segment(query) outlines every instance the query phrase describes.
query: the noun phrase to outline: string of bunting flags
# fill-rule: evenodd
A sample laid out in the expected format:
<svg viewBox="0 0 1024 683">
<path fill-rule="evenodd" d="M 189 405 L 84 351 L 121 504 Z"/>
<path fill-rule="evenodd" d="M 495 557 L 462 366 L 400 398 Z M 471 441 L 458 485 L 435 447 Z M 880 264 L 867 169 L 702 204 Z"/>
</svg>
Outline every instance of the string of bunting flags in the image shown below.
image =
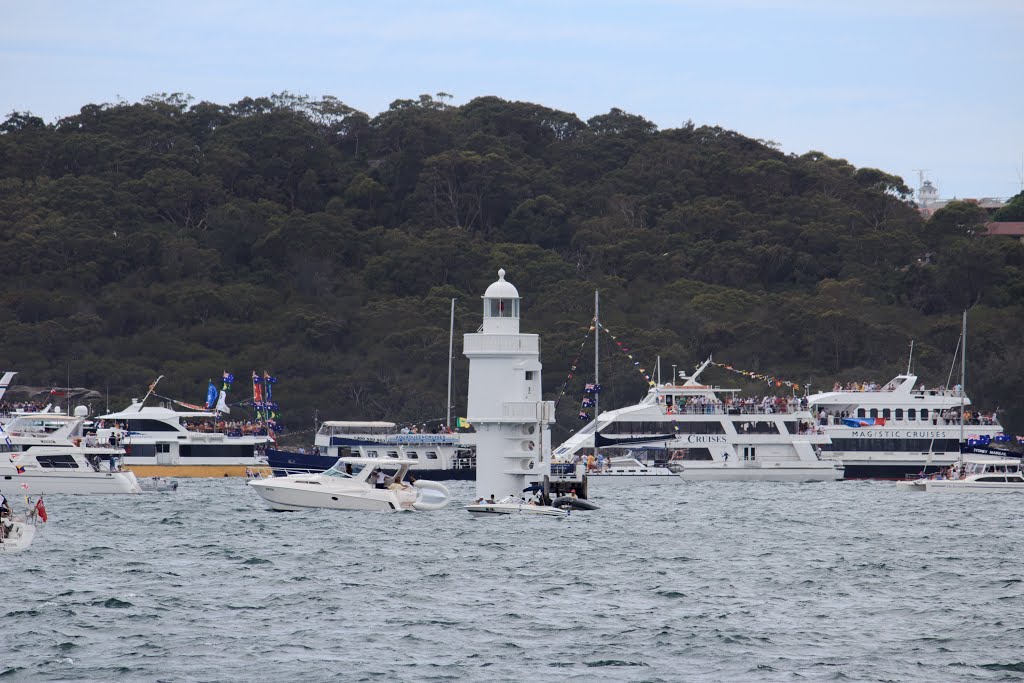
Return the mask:
<svg viewBox="0 0 1024 683">
<path fill-rule="evenodd" d="M 630 348 L 624 345 L 616 336 L 611 333 L 605 325 L 599 323 L 602 330 L 606 332 L 619 349 L 624 353 L 647 383 L 651 387 L 655 386 L 655 383 L 647 372 L 645 368 L 641 367 L 639 361 L 634 360 L 633 356 L 630 352 Z"/>
<path fill-rule="evenodd" d="M 721 368 L 746 377 L 753 380 L 763 381 L 770 385 L 778 387 L 787 386 L 799 391 L 800 387 L 799 383 L 756 372 L 739 369 L 728 364 L 711 361 L 711 365 Z"/>
</svg>

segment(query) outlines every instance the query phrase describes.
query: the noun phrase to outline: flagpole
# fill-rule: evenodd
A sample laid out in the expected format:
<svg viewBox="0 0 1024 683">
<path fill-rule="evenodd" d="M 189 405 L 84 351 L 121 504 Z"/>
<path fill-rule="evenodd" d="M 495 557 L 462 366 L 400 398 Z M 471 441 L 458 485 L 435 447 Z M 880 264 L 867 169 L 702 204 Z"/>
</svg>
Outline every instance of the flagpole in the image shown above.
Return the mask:
<svg viewBox="0 0 1024 683">
<path fill-rule="evenodd" d="M 154 391 L 156 387 L 160 380 L 165 376 L 161 375 L 151 384 L 147 393 L 140 404 L 140 411 L 142 406 L 149 397 Z"/>
<path fill-rule="evenodd" d="M 452 298 L 451 302 L 450 325 L 448 368 L 448 380 L 446 410 L 446 426 L 449 432 L 451 431 L 451 410 L 452 406 L 451 401 L 452 377 L 453 355 L 454 314 L 456 298 Z"/>
<path fill-rule="evenodd" d="M 599 290 L 595 290 L 594 297 L 595 304 L 594 313 L 595 339 L 595 363 L 594 378 L 595 390 L 594 395 L 595 399 L 594 414 L 595 425 L 599 414 L 599 400 L 600 392 L 596 389 L 599 385 L 599 345 L 600 333 L 599 310 Z"/>
</svg>

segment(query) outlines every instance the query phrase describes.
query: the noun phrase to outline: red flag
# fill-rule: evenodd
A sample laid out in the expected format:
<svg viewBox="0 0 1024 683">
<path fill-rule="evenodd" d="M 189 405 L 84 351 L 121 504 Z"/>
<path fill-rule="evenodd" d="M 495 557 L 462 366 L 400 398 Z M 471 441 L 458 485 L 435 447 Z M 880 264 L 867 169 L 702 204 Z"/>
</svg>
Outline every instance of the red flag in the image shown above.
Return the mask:
<svg viewBox="0 0 1024 683">
<path fill-rule="evenodd" d="M 62 397 L 66 395 L 66 392 L 62 391 L 59 390 L 54 388 L 50 390 L 50 395 L 54 396 L 58 396 Z"/>
<path fill-rule="evenodd" d="M 40 497 L 37 502 L 35 508 L 39 518 L 45 523 L 47 520 L 47 515 L 44 503 L 42 497 Z"/>
</svg>

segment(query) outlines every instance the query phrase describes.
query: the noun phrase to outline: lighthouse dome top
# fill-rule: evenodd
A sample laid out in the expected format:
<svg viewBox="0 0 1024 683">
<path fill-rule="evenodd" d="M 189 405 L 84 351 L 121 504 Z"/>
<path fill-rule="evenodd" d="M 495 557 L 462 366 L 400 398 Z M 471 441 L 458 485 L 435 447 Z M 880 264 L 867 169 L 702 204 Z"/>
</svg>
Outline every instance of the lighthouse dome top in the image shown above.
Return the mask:
<svg viewBox="0 0 1024 683">
<path fill-rule="evenodd" d="M 504 279 L 506 271 L 500 268 L 498 272 L 499 279 L 490 285 L 484 293 L 483 298 L 490 299 L 516 299 L 520 298 L 516 287 Z"/>
</svg>

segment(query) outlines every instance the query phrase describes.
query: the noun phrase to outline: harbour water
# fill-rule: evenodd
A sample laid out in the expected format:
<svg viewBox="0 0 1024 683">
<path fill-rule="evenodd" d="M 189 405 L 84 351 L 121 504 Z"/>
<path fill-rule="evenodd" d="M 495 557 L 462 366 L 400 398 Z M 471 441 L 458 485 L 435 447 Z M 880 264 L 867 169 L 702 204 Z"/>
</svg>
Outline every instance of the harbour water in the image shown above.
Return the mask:
<svg viewBox="0 0 1024 683">
<path fill-rule="evenodd" d="M 7 680 L 631 680 L 659 681 L 1024 680 L 1024 586 L 1020 552 L 1024 539 L 1017 496 L 947 496 L 898 493 L 890 482 L 780 483 L 707 483 L 594 490 L 602 509 L 564 519 L 473 519 L 455 504 L 440 512 L 391 514 L 323 511 L 272 514 L 239 479 L 183 481 L 177 493 L 108 497 L 49 496 L 49 517 L 28 553 L 0 557 L 3 575 L 0 679 Z M 472 495 L 472 482 L 452 482 L 452 493 L 463 502 Z"/>
</svg>

